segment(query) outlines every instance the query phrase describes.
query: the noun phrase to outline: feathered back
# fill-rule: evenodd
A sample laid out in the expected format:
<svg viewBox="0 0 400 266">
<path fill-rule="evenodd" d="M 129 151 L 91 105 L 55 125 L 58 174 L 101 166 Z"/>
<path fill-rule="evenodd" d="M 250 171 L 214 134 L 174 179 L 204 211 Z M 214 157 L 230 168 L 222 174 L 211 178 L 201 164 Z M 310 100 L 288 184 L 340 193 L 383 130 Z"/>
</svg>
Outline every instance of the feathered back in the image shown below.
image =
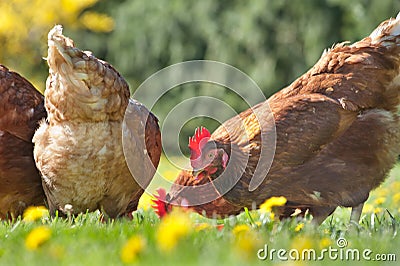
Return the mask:
<svg viewBox="0 0 400 266">
<path fill-rule="evenodd" d="M 396 18 L 392 18 L 383 22 L 370 34 L 369 38 L 371 39 L 371 43 L 374 44 L 386 47 L 400 46 L 400 12 L 399 12 Z"/>
<path fill-rule="evenodd" d="M 3 65 L 0 65 L 0 130 L 9 132 L 9 133 L 18 137 L 27 142 L 31 142 L 34 131 L 38 126 L 37 122 L 46 116 L 46 112 L 44 108 L 44 98 L 42 94 L 34 88 L 31 83 L 17 73 L 11 71 Z"/>
<path fill-rule="evenodd" d="M 64 120 L 85 122 L 86 121 L 121 121 L 124 115 L 125 109 L 128 104 L 129 93 L 130 94 L 128 85 L 122 76 L 108 63 L 98 59 L 89 52 L 75 48 L 72 40 L 62 35 L 62 26 L 57 25 L 48 33 L 48 55 L 47 59 L 49 67 L 49 76 L 47 80 L 45 95 L 46 99 L 46 108 L 52 120 L 62 121 Z"/>
<path fill-rule="evenodd" d="M 343 43 L 339 44 L 324 52 L 320 59 L 310 70 L 295 81 L 289 86 L 271 97 L 268 101 L 272 104 L 278 100 L 283 100 L 300 94 L 319 93 L 339 102 L 343 109 L 355 112 L 372 108 L 379 108 L 391 111 L 395 110 L 400 103 L 398 86 L 400 85 L 400 80 L 399 76 L 400 70 L 400 15 L 395 19 L 390 19 L 381 23 L 370 35 L 363 39 L 350 45 Z"/>
</svg>

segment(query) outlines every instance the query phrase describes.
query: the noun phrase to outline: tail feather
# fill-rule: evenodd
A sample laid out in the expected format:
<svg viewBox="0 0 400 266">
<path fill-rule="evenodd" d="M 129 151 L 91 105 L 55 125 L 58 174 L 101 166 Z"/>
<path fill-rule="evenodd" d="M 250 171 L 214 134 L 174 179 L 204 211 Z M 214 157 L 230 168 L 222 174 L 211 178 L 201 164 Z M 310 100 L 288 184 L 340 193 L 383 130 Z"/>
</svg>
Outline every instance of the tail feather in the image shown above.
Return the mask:
<svg viewBox="0 0 400 266">
<path fill-rule="evenodd" d="M 370 34 L 371 42 L 373 44 L 378 44 L 386 47 L 395 45 L 396 46 L 400 46 L 400 12 L 399 12 L 396 18 L 391 18 L 383 22 Z"/>
</svg>

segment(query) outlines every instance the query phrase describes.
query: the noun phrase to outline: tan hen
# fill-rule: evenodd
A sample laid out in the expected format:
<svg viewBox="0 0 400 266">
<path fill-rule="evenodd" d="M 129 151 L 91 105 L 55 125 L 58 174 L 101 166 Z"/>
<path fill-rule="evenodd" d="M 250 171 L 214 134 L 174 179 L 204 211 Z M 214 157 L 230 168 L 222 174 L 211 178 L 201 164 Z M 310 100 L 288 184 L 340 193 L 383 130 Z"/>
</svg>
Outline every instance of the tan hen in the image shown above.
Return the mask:
<svg viewBox="0 0 400 266">
<path fill-rule="evenodd" d="M 98 59 L 89 52 L 82 51 L 75 47 L 72 40 L 63 36 L 61 26 L 56 26 L 48 33 L 48 54 L 49 76 L 47 80 L 45 95 L 45 104 L 48 115 L 47 122 L 42 123 L 34 137 L 35 147 L 34 154 L 37 165 L 41 172 L 44 188 L 52 215 L 57 209 L 63 213 L 69 212 L 73 214 L 100 209 L 113 218 L 135 210 L 143 190 L 152 179 L 159 161 L 161 150 L 161 140 L 157 118 L 138 102 L 129 99 L 130 94 L 128 85 L 121 75 L 108 63 Z M 124 154 L 124 148 L 133 165 L 134 178 L 129 170 Z M 123 128 L 123 120 L 128 105 L 127 120 Z M 126 138 L 126 148 L 122 144 L 123 133 Z M 140 180 L 141 186 L 135 181 Z"/>
</svg>

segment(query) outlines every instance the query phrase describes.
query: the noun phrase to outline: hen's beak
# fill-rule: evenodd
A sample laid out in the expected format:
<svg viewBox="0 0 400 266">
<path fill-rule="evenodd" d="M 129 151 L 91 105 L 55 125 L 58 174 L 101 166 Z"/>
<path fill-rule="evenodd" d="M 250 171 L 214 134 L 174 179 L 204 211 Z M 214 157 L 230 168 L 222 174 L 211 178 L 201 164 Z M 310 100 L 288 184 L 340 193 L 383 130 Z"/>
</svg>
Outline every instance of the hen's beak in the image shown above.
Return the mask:
<svg viewBox="0 0 400 266">
<path fill-rule="evenodd" d="M 196 179 L 198 178 L 200 174 L 205 170 L 203 169 L 193 169 L 192 174 Z"/>
</svg>

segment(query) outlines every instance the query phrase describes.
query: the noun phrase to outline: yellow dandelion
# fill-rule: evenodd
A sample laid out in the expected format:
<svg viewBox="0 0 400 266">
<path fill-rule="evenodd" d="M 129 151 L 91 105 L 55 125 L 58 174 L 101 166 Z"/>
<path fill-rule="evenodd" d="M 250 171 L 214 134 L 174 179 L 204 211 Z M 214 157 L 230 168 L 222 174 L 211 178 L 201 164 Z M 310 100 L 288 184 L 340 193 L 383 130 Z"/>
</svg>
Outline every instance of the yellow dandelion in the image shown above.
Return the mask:
<svg viewBox="0 0 400 266">
<path fill-rule="evenodd" d="M 238 253 L 243 257 L 247 259 L 252 258 L 254 258 L 254 255 L 262 244 L 258 238 L 254 231 L 244 231 L 247 233 L 240 233 L 238 236 L 237 234 L 233 243 L 234 250 Z"/>
<path fill-rule="evenodd" d="M 40 226 L 38 227 L 33 229 L 28 235 L 25 240 L 25 245 L 27 249 L 31 250 L 35 250 L 49 239 L 51 235 L 51 231 L 48 227 L 44 226 Z"/>
<path fill-rule="evenodd" d="M 374 206 L 371 204 L 366 203 L 363 208 L 363 213 L 372 213 L 374 209 Z"/>
<path fill-rule="evenodd" d="M 373 212 L 376 214 L 379 213 L 381 213 L 383 209 L 381 207 L 378 207 L 374 208 Z"/>
<path fill-rule="evenodd" d="M 380 197 L 384 197 L 390 193 L 389 189 L 384 187 L 381 187 L 379 188 L 375 191 L 376 195 Z"/>
<path fill-rule="evenodd" d="M 400 181 L 396 181 L 392 183 L 390 187 L 392 188 L 392 191 L 399 191 L 400 189 Z"/>
<path fill-rule="evenodd" d="M 201 231 L 209 229 L 212 227 L 209 223 L 200 223 L 195 225 L 195 230 L 197 231 Z"/>
<path fill-rule="evenodd" d="M 374 200 L 374 204 L 378 205 L 382 205 L 386 200 L 386 198 L 384 197 L 379 197 Z"/>
<path fill-rule="evenodd" d="M 28 222 L 33 222 L 44 217 L 48 217 L 49 215 L 49 211 L 43 206 L 31 206 L 26 209 L 23 214 L 23 221 Z"/>
<path fill-rule="evenodd" d="M 272 197 L 266 200 L 264 203 L 260 205 L 260 210 L 264 212 L 271 212 L 273 207 L 278 206 L 282 206 L 286 204 L 287 200 L 285 197 L 281 196 L 279 197 Z"/>
<path fill-rule="evenodd" d="M 151 206 L 155 204 L 151 201 L 155 199 L 155 198 L 148 193 L 146 191 L 145 194 L 144 192 L 140 198 L 138 205 L 138 208 L 141 208 L 145 210 L 151 209 Z"/>
<path fill-rule="evenodd" d="M 294 238 L 292 242 L 292 246 L 291 247 L 298 250 L 300 253 L 304 250 L 313 248 L 313 244 L 312 240 L 308 237 L 303 236 L 299 237 L 301 236 Z"/>
<path fill-rule="evenodd" d="M 328 247 L 332 245 L 332 243 L 331 239 L 327 237 L 324 237 L 320 240 L 319 245 L 321 249 L 323 249 Z"/>
<path fill-rule="evenodd" d="M 114 28 L 114 19 L 105 14 L 101 14 L 96 12 L 91 11 L 87 11 L 82 15 L 80 19 L 82 23 L 86 28 L 96 32 L 109 32 L 113 30 Z"/>
<path fill-rule="evenodd" d="M 294 230 L 296 232 L 298 232 L 304 228 L 304 223 L 300 223 L 298 224 L 297 224 Z"/>
<path fill-rule="evenodd" d="M 393 202 L 397 205 L 399 202 L 400 204 L 400 192 L 396 193 L 393 197 Z"/>
<path fill-rule="evenodd" d="M 232 234 L 234 235 L 233 246 L 233 247 L 236 252 L 241 254 L 241 257 L 248 258 L 252 258 L 255 253 L 261 244 L 255 232 L 256 231 L 253 231 L 249 225 L 245 224 L 241 224 L 236 226 L 232 229 Z"/>
<path fill-rule="evenodd" d="M 62 0 L 61 3 L 61 5 L 64 11 L 68 13 L 75 13 L 81 10 L 89 7 L 95 4 L 99 0 Z"/>
<path fill-rule="evenodd" d="M 269 216 L 270 214 L 270 219 L 273 220 L 275 219 L 275 214 L 273 212 L 270 212 Z"/>
<path fill-rule="evenodd" d="M 177 175 L 178 175 L 178 172 L 173 170 L 167 170 L 162 173 L 163 178 L 165 178 L 167 180 L 171 181 L 175 180 Z"/>
<path fill-rule="evenodd" d="M 170 214 L 166 216 L 162 219 L 158 228 L 156 236 L 157 240 L 158 247 L 164 252 L 168 252 L 174 249 L 178 243 L 180 239 L 189 234 L 193 226 L 188 214 L 178 210 L 173 210 Z"/>
<path fill-rule="evenodd" d="M 140 253 L 141 252 L 145 249 L 146 243 L 145 239 L 143 237 L 139 236 L 133 236 L 127 241 L 121 250 L 120 257 L 123 263 L 129 263 L 135 261 Z"/>
<path fill-rule="evenodd" d="M 238 225 L 233 228 L 232 232 L 235 236 L 239 236 L 237 235 L 247 232 L 251 229 L 249 225 L 243 224 L 239 225 Z"/>
</svg>

